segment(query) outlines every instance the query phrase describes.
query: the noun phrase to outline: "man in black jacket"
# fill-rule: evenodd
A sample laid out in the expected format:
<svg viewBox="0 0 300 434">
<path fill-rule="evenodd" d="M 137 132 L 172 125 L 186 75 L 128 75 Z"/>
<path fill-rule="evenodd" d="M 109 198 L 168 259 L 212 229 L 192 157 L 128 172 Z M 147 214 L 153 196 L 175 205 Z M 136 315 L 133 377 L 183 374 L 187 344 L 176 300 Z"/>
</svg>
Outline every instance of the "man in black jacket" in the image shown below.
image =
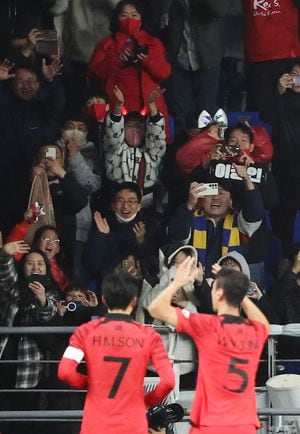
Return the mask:
<svg viewBox="0 0 300 434">
<path fill-rule="evenodd" d="M 117 185 L 111 200 L 111 212 L 105 217 L 97 211 L 94 214 L 94 218 L 95 224 L 90 233 L 83 255 L 83 261 L 86 268 L 98 282 L 98 289 L 100 290 L 101 281 L 103 276 L 114 271 L 117 266 L 125 259 L 131 255 L 138 259 L 143 269 L 154 276 L 158 271 L 158 246 L 164 243 L 163 234 L 161 231 L 162 227 L 151 207 L 141 209 L 141 192 L 137 184 L 130 182 L 125 182 Z"/>
<path fill-rule="evenodd" d="M 39 80 L 37 72 L 29 67 L 17 67 L 13 70 L 13 65 L 7 60 L 0 63 L 0 151 L 2 156 L 0 166 L 0 207 L 1 211 L 0 222 L 0 227 L 6 234 L 20 218 L 27 205 L 29 178 L 33 160 L 39 149 L 42 145 L 52 143 L 59 138 L 61 117 L 65 102 L 64 90 L 57 76 L 61 69 L 61 61 L 57 58 L 47 65 L 44 59 L 42 65 L 42 76 Z"/>
</svg>

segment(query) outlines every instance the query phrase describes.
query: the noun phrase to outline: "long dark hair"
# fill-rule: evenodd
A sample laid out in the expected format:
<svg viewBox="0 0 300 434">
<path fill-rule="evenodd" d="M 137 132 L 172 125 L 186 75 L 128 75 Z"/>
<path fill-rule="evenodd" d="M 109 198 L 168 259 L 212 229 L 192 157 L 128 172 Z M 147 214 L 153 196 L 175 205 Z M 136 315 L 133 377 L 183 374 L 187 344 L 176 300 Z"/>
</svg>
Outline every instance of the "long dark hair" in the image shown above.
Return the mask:
<svg viewBox="0 0 300 434">
<path fill-rule="evenodd" d="M 118 32 L 119 28 L 118 18 L 124 6 L 129 5 L 133 5 L 141 16 L 141 26 L 142 28 L 143 20 L 143 16 L 144 12 L 142 4 L 139 0 L 121 0 L 116 6 L 112 15 L 109 28 L 110 30 L 113 34 L 117 32 Z"/>
<path fill-rule="evenodd" d="M 26 306 L 33 302 L 33 296 L 30 290 L 28 290 L 28 282 L 26 281 L 26 277 L 24 273 L 24 267 L 26 259 L 30 254 L 35 253 L 39 254 L 43 259 L 45 263 L 46 268 L 47 284 L 45 287 L 46 293 L 50 291 L 55 291 L 59 292 L 59 288 L 57 283 L 52 276 L 50 263 L 45 253 L 39 249 L 33 248 L 28 253 L 23 256 L 18 265 L 18 281 L 20 286 L 21 292 L 21 306 Z"/>
</svg>

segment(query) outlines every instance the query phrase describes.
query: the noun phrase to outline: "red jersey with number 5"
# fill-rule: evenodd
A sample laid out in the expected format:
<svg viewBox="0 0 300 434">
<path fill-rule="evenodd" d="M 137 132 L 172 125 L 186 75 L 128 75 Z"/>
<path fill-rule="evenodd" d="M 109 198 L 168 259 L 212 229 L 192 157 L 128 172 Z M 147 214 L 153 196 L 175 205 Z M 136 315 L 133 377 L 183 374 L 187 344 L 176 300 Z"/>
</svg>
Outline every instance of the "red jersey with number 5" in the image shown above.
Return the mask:
<svg viewBox="0 0 300 434">
<path fill-rule="evenodd" d="M 104 317 L 84 324 L 78 328 L 70 338 L 70 343 L 64 354 L 59 366 L 58 375 L 60 379 L 75 387 L 87 387 L 87 392 L 81 429 L 81 434 L 98 434 L 102 433 L 111 434 L 147 434 L 146 406 L 154 405 L 161 401 L 174 387 L 174 373 L 160 336 L 155 330 L 134 321 L 126 314 L 108 314 Z M 160 382 L 154 390 L 144 396 L 144 378 L 149 362 L 153 365 L 160 377 Z M 77 365 L 84 358 L 86 362 L 87 376 L 77 373 Z"/>
<path fill-rule="evenodd" d="M 185 310 L 177 309 L 178 324 L 177 331 L 186 333 L 192 337 L 198 349 L 199 357 L 198 375 L 195 398 L 192 406 L 191 417 L 192 424 L 197 427 L 202 426 L 220 426 L 251 425 L 260 426 L 256 411 L 255 378 L 261 352 L 268 335 L 266 327 L 261 323 L 238 317 L 227 315 L 222 316 L 191 313 Z"/>
</svg>

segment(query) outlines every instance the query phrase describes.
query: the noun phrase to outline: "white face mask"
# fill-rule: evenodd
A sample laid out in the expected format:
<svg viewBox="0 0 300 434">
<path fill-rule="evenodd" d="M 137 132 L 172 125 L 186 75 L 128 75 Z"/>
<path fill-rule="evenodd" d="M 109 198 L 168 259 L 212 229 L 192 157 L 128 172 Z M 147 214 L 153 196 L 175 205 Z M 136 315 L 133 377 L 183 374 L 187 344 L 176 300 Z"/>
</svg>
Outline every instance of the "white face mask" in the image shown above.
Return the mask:
<svg viewBox="0 0 300 434">
<path fill-rule="evenodd" d="M 75 128 L 76 129 L 72 129 L 64 130 L 63 132 L 63 136 L 65 137 L 74 139 L 75 143 L 76 144 L 78 148 L 80 148 L 86 144 L 87 140 L 86 141 L 87 136 L 87 132 L 81 131 Z"/>
<path fill-rule="evenodd" d="M 126 219 L 120 216 L 119 214 L 115 213 L 117 219 L 119 223 L 127 223 L 135 219 L 135 218 L 137 214 L 136 212 L 133 216 L 129 217 L 131 218 Z"/>
</svg>

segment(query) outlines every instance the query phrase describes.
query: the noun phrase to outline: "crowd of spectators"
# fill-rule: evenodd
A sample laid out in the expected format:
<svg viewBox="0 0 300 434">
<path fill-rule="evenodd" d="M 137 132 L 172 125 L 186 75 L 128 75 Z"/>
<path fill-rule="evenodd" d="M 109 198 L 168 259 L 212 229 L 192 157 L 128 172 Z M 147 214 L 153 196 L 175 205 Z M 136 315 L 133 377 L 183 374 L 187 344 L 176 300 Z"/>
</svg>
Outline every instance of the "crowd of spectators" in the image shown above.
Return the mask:
<svg viewBox="0 0 300 434">
<path fill-rule="evenodd" d="M 101 302 L 101 284 L 105 275 L 125 270 L 139 281 L 140 295 L 135 318 L 149 324 L 155 322 L 146 309 L 152 300 L 172 279 L 177 266 L 187 256 L 193 256 L 199 273 L 194 285 L 180 290 L 173 300 L 175 306 L 199 312 L 211 312 L 210 290 L 214 276 L 221 266 L 236 268 L 249 276 L 252 283 L 249 293 L 272 323 L 300 322 L 300 245 L 295 243 L 294 223 L 300 206 L 300 131 L 299 127 L 300 101 L 300 0 L 255 1 L 251 0 L 98 0 L 2 0 L 0 14 L 0 230 L 2 234 L 0 257 L 0 326 L 77 325 L 105 312 Z M 60 357 L 65 343 L 47 339 L 9 337 L 0 339 L 1 359 L 41 360 L 46 350 L 55 360 Z M 46 380 L 41 365 L 27 363 L 25 368 L 1 365 L 1 388 L 38 388 Z M 194 346 L 188 338 L 178 336 L 174 342 L 165 342 L 171 357 L 185 360 L 194 358 Z M 0 402 L 8 409 L 35 408 L 38 402 L 26 402 L 17 394 L 15 400 L 7 400 L 1 393 Z M 34 426 L 11 427 L 7 422 L 0 429 L 5 434 L 34 432 Z M 194 372 L 194 364 L 183 362 L 181 374 Z M 47 46 L 45 30 L 52 31 L 53 41 Z M 260 116 L 259 125 L 251 123 L 253 111 Z M 232 111 L 240 112 L 237 122 L 230 122 Z M 52 409 L 61 401 L 51 399 L 48 407 Z M 57 424 L 57 432 L 68 433 L 67 428 Z M 217 188 L 207 196 L 207 188 Z"/>
</svg>

